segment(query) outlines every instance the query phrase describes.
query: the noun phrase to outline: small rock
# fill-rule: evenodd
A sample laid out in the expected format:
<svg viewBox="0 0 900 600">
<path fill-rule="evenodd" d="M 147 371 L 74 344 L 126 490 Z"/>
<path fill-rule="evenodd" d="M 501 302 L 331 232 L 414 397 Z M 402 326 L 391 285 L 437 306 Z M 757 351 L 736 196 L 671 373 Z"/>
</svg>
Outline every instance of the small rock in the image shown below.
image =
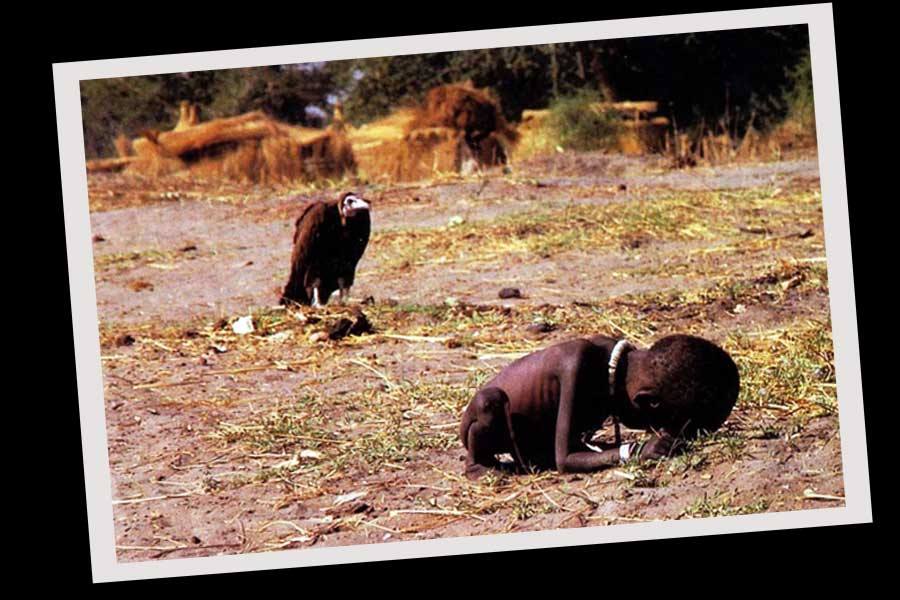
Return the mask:
<svg viewBox="0 0 900 600">
<path fill-rule="evenodd" d="M 198 536 L 195 535 L 191 537 L 191 542 L 195 544 L 201 544 L 202 541 L 201 540 Z"/>
<path fill-rule="evenodd" d="M 355 315 L 355 320 L 350 330 L 350 335 L 363 335 L 372 332 L 373 326 L 365 314 L 359 311 Z"/>
<path fill-rule="evenodd" d="M 330 326 L 327 331 L 329 339 L 334 340 L 341 339 L 350 335 L 360 335 L 370 333 L 373 329 L 371 323 L 362 311 L 357 311 L 353 320 L 343 317 L 336 323 Z"/>
<path fill-rule="evenodd" d="M 129 288 L 133 291 L 138 292 L 146 290 L 151 291 L 154 289 L 153 284 L 145 280 L 134 280 L 127 284 Z"/>
<path fill-rule="evenodd" d="M 618 185 L 618 191 L 623 191 L 621 192 L 627 191 L 627 185 L 623 183 L 622 183 Z"/>
<path fill-rule="evenodd" d="M 530 333 L 537 334 L 542 334 L 551 332 L 557 329 L 556 325 L 546 322 L 541 322 L 533 323 L 527 326 L 526 330 Z"/>
<path fill-rule="evenodd" d="M 180 249 L 182 253 L 183 252 L 195 251 L 197 250 L 197 246 L 193 244 L 190 244 Z"/>
<path fill-rule="evenodd" d="M 309 341 L 315 343 L 326 340 L 329 336 L 328 332 L 324 331 L 313 332 L 309 337 Z"/>
<path fill-rule="evenodd" d="M 333 504 L 336 506 L 359 499 L 367 495 L 367 491 L 355 491 L 344 494 L 336 496 Z"/>
<path fill-rule="evenodd" d="M 106 241 L 106 238 L 99 234 L 95 234 L 92 238 L 93 242 L 102 242 Z"/>
<path fill-rule="evenodd" d="M 265 339 L 268 341 L 278 343 L 283 342 L 293 336 L 293 331 L 281 331 L 268 336 Z"/>
<path fill-rule="evenodd" d="M 343 317 L 340 320 L 328 327 L 327 333 L 327 337 L 332 340 L 342 339 L 348 335 L 353 325 L 353 321 L 347 318 Z"/>
<path fill-rule="evenodd" d="M 122 334 L 116 338 L 115 342 L 117 346 L 130 346 L 134 344 L 136 340 L 132 335 L 128 334 Z"/>
<path fill-rule="evenodd" d="M 518 288 L 509 287 L 503 288 L 499 291 L 499 298 L 503 299 L 522 298 L 521 292 Z"/>
</svg>

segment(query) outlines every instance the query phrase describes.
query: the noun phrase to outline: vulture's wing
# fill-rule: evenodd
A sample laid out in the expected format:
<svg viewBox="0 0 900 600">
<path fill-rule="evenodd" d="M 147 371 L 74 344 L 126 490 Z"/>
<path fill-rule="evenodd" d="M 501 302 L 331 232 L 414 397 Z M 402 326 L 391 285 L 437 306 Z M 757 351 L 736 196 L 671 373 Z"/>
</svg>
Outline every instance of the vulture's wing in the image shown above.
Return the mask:
<svg viewBox="0 0 900 600">
<path fill-rule="evenodd" d="M 306 205 L 295 223 L 290 277 L 283 294 L 282 300 L 292 300 L 296 302 L 306 304 L 311 301 L 306 291 L 306 279 L 310 266 L 318 259 L 317 252 L 318 240 L 326 222 L 327 204 L 320 202 L 313 202 Z"/>
</svg>

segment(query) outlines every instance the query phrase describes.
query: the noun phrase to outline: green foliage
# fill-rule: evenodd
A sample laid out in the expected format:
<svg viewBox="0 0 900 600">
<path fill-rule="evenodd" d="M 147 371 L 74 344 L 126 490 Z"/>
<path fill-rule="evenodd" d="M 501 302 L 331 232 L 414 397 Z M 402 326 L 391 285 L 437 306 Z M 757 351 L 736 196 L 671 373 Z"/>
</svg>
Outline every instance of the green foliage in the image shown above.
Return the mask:
<svg viewBox="0 0 900 600">
<path fill-rule="evenodd" d="M 179 103 L 183 100 L 195 102 L 201 107 L 201 120 L 230 116 L 252 110 L 261 110 L 287 123 L 310 124 L 315 119 L 306 113 L 307 106 L 327 107 L 326 99 L 333 86 L 327 73 L 319 68 L 307 65 L 292 65 L 119 78 L 82 81 L 81 95 L 86 154 L 89 158 L 114 155 L 113 140 L 119 134 L 134 136 L 144 129 L 171 129 L 177 121 Z"/>
<path fill-rule="evenodd" d="M 323 123 L 307 114 L 307 107 L 314 106 L 326 112 L 326 99 L 333 87 L 329 74 L 316 65 L 288 65 L 246 70 L 242 89 L 235 99 L 235 110 L 231 113 L 261 110 L 280 120 L 293 124 L 318 125 Z"/>
<path fill-rule="evenodd" d="M 81 86 L 82 114 L 84 127 L 85 149 L 88 158 L 113 154 L 113 140 L 118 134 L 127 132 L 134 133 L 142 129 L 165 125 L 174 126 L 175 121 L 174 112 L 162 96 L 162 87 L 158 78 L 144 77 L 125 78 L 82 81 Z"/>
<path fill-rule="evenodd" d="M 808 47 L 801 55 L 799 61 L 787 71 L 788 85 L 783 93 L 783 99 L 787 107 L 788 117 L 794 120 L 804 128 L 815 129 L 815 120 L 813 96 L 813 87 L 811 67 L 811 57 Z"/>
<path fill-rule="evenodd" d="M 585 151 L 610 148 L 614 145 L 620 126 L 614 113 L 597 111 L 592 105 L 602 100 L 599 93 L 584 90 L 572 95 L 558 98 L 551 103 L 548 124 L 554 131 L 561 146 L 566 149 Z"/>
<path fill-rule="evenodd" d="M 751 122 L 759 129 L 777 123 L 789 113 L 811 119 L 812 98 L 807 27 L 791 26 L 499 48 L 338 61 L 323 64 L 289 65 L 88 81 L 82 83 L 82 100 L 87 156 L 111 155 L 113 139 L 119 133 L 133 135 L 143 128 L 163 129 L 174 125 L 180 100 L 190 100 L 200 105 L 203 120 L 258 109 L 290 123 L 320 125 L 322 119 L 306 112 L 309 105 L 330 113 L 330 100 L 343 99 L 346 118 L 356 125 L 373 120 L 402 105 L 417 102 L 435 85 L 470 80 L 478 87 L 489 87 L 499 99 L 507 120 L 517 121 L 523 109 L 544 107 L 589 94 L 599 94 L 611 100 L 658 100 L 661 113 L 671 118 L 679 128 L 719 126 L 732 134 L 741 134 Z"/>
<path fill-rule="evenodd" d="M 438 85 L 470 80 L 478 87 L 492 88 L 502 100 L 502 106 L 507 118 L 516 119 L 524 108 L 546 105 L 552 88 L 549 51 L 550 46 L 525 46 L 518 47 L 386 57 L 328 63 L 324 68 L 338 84 L 344 99 L 347 118 L 355 124 L 367 122 L 386 114 L 396 106 L 419 102 L 430 88 Z"/>
</svg>

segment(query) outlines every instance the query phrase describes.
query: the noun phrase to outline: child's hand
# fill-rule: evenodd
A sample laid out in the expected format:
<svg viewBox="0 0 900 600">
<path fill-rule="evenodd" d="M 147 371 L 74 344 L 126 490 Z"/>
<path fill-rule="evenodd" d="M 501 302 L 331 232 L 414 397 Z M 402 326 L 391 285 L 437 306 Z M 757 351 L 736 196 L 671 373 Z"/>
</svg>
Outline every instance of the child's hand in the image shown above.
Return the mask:
<svg viewBox="0 0 900 600">
<path fill-rule="evenodd" d="M 665 432 L 661 434 L 653 436 L 643 447 L 640 451 L 639 456 L 639 460 L 654 460 L 668 457 L 673 454 L 676 446 L 676 439 L 672 436 Z"/>
</svg>

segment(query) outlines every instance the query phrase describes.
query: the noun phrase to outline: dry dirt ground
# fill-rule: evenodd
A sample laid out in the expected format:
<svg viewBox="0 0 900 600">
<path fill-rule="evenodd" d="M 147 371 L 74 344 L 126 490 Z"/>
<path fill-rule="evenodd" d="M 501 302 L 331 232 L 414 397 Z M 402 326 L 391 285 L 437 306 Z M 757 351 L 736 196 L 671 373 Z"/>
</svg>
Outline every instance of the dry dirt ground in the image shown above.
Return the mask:
<svg viewBox="0 0 900 600">
<path fill-rule="evenodd" d="M 118 556 L 126 561 L 407 540 L 841 506 L 843 491 L 818 172 L 815 157 L 780 162 L 670 171 L 656 160 L 587 154 L 540 159 L 486 176 L 399 186 L 358 186 L 374 203 L 372 240 L 359 268 L 349 307 L 283 310 L 274 306 L 288 274 L 293 217 L 304 199 L 338 194 L 344 183 L 320 189 L 206 183 L 180 179 L 153 182 L 119 175 L 90 178 L 94 254 Z M 645 344 L 672 332 L 696 333 L 717 341 L 732 353 L 742 372 L 742 397 L 725 427 L 675 459 L 587 475 L 495 474 L 473 482 L 462 477 L 464 452 L 457 436 L 460 413 L 480 383 L 521 354 L 583 334 L 612 333 Z M 320 332 L 361 308 L 374 328 L 370 333 L 328 341 Z M 255 331 L 239 336 L 232 327 L 237 317 L 251 316 Z M 523 298 L 502 300 L 498 290 L 519 287 Z M 626 439 L 639 439 L 644 433 L 625 430 Z"/>
</svg>

